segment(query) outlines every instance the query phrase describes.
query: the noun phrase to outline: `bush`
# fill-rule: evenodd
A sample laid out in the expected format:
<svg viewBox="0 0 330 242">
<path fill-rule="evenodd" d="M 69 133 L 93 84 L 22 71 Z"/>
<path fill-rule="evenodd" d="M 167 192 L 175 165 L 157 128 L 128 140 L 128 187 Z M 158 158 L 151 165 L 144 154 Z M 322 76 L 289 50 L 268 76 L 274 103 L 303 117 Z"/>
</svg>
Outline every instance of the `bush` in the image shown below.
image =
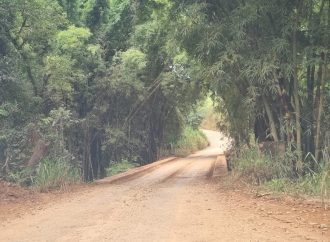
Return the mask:
<svg viewBox="0 0 330 242">
<path fill-rule="evenodd" d="M 312 173 L 302 176 L 295 180 L 290 179 L 286 178 L 279 178 L 271 180 L 263 185 L 265 188 L 273 191 L 280 192 L 297 195 L 304 194 L 304 195 L 321 196 L 322 198 L 326 198 L 329 191 L 330 185 L 330 178 L 329 169 L 324 169 L 323 171 L 316 173 Z"/>
<path fill-rule="evenodd" d="M 258 147 L 254 147 L 250 149 L 245 149 L 241 150 L 233 160 L 235 169 L 240 173 L 249 178 L 254 183 L 260 184 L 271 180 L 283 177 L 293 177 L 292 168 L 291 164 L 286 157 L 278 157 L 262 154 L 259 151 Z"/>
<path fill-rule="evenodd" d="M 24 169 L 16 169 L 12 172 L 9 172 L 6 177 L 6 180 L 13 183 L 18 184 L 22 186 L 30 186 L 34 179 L 34 173 L 33 169 L 26 168 Z"/>
<path fill-rule="evenodd" d="M 78 168 L 73 167 L 66 162 L 59 160 L 52 160 L 46 157 L 40 164 L 37 170 L 36 176 L 34 181 L 35 185 L 41 192 L 45 192 L 53 189 L 60 188 L 64 188 L 72 184 L 81 182 L 81 176 Z"/>
<path fill-rule="evenodd" d="M 234 159 L 234 167 L 237 172 L 248 178 L 249 181 L 255 184 L 262 185 L 265 189 L 273 191 L 286 193 L 296 195 L 306 195 L 319 196 L 323 199 L 329 198 L 330 182 L 330 168 L 329 155 L 324 152 L 322 163 L 313 160 L 317 165 L 317 171 L 313 171 L 309 170 L 306 174 L 297 178 L 292 171 L 292 162 L 291 164 L 292 154 L 286 154 L 280 157 L 264 155 L 260 153 L 257 147 L 250 149 L 244 149 L 238 153 Z"/>
</svg>

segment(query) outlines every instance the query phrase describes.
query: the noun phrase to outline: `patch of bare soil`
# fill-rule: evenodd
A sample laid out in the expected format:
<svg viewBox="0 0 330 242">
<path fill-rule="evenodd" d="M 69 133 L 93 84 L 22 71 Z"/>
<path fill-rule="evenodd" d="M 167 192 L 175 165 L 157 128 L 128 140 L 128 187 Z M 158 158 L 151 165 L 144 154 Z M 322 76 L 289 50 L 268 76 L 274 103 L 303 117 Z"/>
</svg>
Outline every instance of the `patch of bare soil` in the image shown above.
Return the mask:
<svg viewBox="0 0 330 242">
<path fill-rule="evenodd" d="M 320 200 L 299 198 L 294 197 L 282 194 L 275 194 L 259 192 L 257 187 L 246 184 L 241 179 L 230 177 L 230 175 L 224 173 L 213 180 L 214 187 L 221 196 L 226 198 L 226 202 L 237 209 L 248 211 L 254 214 L 259 218 L 263 218 L 267 220 L 273 220 L 288 225 L 282 228 L 285 233 L 290 233 L 290 229 L 298 229 L 312 233 L 320 233 L 325 238 L 321 241 L 330 241 L 330 211 Z M 305 236 L 305 240 L 310 240 L 309 236 Z M 260 221 L 259 225 L 263 226 L 264 222 Z"/>
<path fill-rule="evenodd" d="M 4 181 L 1 181 L 0 179 L 0 202 L 4 203 L 5 202 L 14 202 L 20 199 L 33 196 L 33 192 L 32 190 L 21 187 L 18 185 Z"/>
<path fill-rule="evenodd" d="M 0 181 L 0 221 L 3 221 L 11 217 L 19 216 L 27 210 L 28 210 L 28 207 L 35 203 L 38 199 L 39 196 L 31 189 L 21 187 L 21 186 L 4 181 Z"/>
<path fill-rule="evenodd" d="M 88 188 L 92 187 L 87 185 L 81 184 L 77 185 L 73 185 L 64 189 L 60 189 L 51 191 L 47 193 L 41 193 L 36 190 L 32 188 L 27 187 L 23 187 L 19 185 L 0 180 L 0 223 L 8 221 L 12 219 L 19 218 L 28 214 L 32 214 L 36 211 L 45 209 L 48 206 L 53 203 L 59 202 L 59 201 L 71 196 L 78 195 L 78 193 L 86 192 Z"/>
</svg>

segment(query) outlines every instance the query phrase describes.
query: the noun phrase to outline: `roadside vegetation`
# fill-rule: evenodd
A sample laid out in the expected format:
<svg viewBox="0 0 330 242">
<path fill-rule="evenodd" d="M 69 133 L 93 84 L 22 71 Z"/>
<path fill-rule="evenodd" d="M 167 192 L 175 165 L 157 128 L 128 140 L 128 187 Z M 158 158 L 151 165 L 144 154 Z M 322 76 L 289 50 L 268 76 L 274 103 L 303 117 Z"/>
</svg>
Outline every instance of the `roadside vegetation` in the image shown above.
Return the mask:
<svg viewBox="0 0 330 242">
<path fill-rule="evenodd" d="M 208 146 L 208 142 L 203 132 L 197 129 L 194 129 L 190 127 L 186 127 L 181 135 L 180 139 L 178 140 L 176 144 L 174 144 L 174 154 L 178 156 L 186 156 L 193 153 L 197 151 L 205 148 Z"/>
<path fill-rule="evenodd" d="M 263 190 L 278 194 L 285 194 L 293 196 L 305 197 L 308 196 L 321 198 L 325 205 L 328 205 L 330 201 L 330 165 L 329 155 L 327 152 L 323 152 L 321 161 L 317 161 L 314 157 L 310 157 L 315 164 L 315 170 L 310 170 L 306 169 L 306 173 L 298 175 L 292 171 L 292 165 L 291 161 L 293 154 L 287 152 L 283 154 L 279 154 L 273 155 L 261 152 L 258 146 L 255 146 L 251 148 L 242 148 L 236 153 L 233 159 L 233 173 L 251 184 L 258 186 Z"/>
<path fill-rule="evenodd" d="M 26 169 L 19 171 L 13 172 L 8 175 L 7 180 L 10 182 L 18 184 L 22 186 L 32 186 L 36 189 L 41 192 L 47 192 L 51 190 L 64 190 L 71 185 L 80 183 L 82 182 L 80 170 L 76 167 L 72 165 L 65 161 L 57 160 L 53 160 L 49 158 L 44 158 L 38 165 L 37 169 Z"/>
<path fill-rule="evenodd" d="M 53 161 L 49 159 L 44 159 L 40 164 L 33 179 L 33 184 L 39 191 L 44 192 L 55 189 L 60 189 L 62 190 L 67 188 L 68 186 L 82 182 L 80 171 L 76 168 L 69 164 L 65 162 L 57 161 Z"/>
<path fill-rule="evenodd" d="M 174 156 L 183 157 L 205 148 L 208 146 L 208 142 L 206 137 L 202 131 L 198 129 L 188 126 L 186 127 L 185 127 L 182 133 L 178 138 L 177 140 L 172 143 L 169 143 L 166 148 L 161 149 L 161 157 L 168 156 Z"/>
</svg>

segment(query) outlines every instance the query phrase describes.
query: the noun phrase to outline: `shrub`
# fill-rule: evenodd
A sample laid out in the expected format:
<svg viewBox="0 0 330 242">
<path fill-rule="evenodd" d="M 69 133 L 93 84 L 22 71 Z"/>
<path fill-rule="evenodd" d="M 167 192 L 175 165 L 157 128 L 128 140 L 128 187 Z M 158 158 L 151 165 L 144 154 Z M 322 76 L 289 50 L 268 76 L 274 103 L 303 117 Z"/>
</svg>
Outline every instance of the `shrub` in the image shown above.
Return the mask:
<svg viewBox="0 0 330 242">
<path fill-rule="evenodd" d="M 238 153 L 234 159 L 234 166 L 236 171 L 249 179 L 253 183 L 260 185 L 269 190 L 297 195 L 308 195 L 319 196 L 323 199 L 329 198 L 330 182 L 330 162 L 328 153 L 324 152 L 322 162 L 318 162 L 312 157 L 317 165 L 316 171 L 306 169 L 308 172 L 297 178 L 292 171 L 292 154 L 288 153 L 281 157 L 265 155 L 260 153 L 257 147 L 250 149 L 243 149 Z"/>
<path fill-rule="evenodd" d="M 27 169 L 16 169 L 13 171 L 8 173 L 6 177 L 6 179 L 10 182 L 24 186 L 30 186 L 34 179 L 34 173 L 33 169 L 29 169 L 25 168 Z"/>
<path fill-rule="evenodd" d="M 67 187 L 67 186 L 81 181 L 81 176 L 78 168 L 75 168 L 66 162 L 59 160 L 52 160 L 46 157 L 39 165 L 34 182 L 36 187 L 42 192 L 48 191 L 52 189 L 61 188 L 61 189 Z"/>
<path fill-rule="evenodd" d="M 284 177 L 293 177 L 291 164 L 285 156 L 281 157 L 277 157 L 264 154 L 261 154 L 257 147 L 254 147 L 250 149 L 243 149 L 237 153 L 237 157 L 234 158 L 234 166 L 237 171 L 250 179 L 253 183 L 260 184 L 273 179 Z"/>
<path fill-rule="evenodd" d="M 324 167 L 318 172 L 309 173 L 294 180 L 286 178 L 287 177 L 273 179 L 265 183 L 264 186 L 265 188 L 273 191 L 286 193 L 296 195 L 305 195 L 320 196 L 323 200 L 329 198 L 330 178 L 330 172 L 329 168 Z"/>
</svg>

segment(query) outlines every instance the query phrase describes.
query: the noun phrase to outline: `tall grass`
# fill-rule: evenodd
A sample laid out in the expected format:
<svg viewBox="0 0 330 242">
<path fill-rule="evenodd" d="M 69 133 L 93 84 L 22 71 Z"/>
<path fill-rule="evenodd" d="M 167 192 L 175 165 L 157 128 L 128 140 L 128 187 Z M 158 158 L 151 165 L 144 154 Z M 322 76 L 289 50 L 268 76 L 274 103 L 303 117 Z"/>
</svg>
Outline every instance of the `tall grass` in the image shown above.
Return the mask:
<svg viewBox="0 0 330 242">
<path fill-rule="evenodd" d="M 240 150 L 234 160 L 234 166 L 236 171 L 237 171 L 249 179 L 252 183 L 257 184 L 261 184 L 274 179 L 286 177 L 293 177 L 291 162 L 284 157 L 278 157 L 267 155 L 261 154 L 257 146 L 249 149 L 244 149 Z"/>
<path fill-rule="evenodd" d="M 276 178 L 269 181 L 264 184 L 264 187 L 274 191 L 286 193 L 296 195 L 306 195 L 319 196 L 323 198 L 327 198 L 329 193 L 330 183 L 329 168 L 323 168 L 319 172 L 307 173 L 306 175 L 298 177 L 297 179 L 290 179 L 287 177 Z"/>
<path fill-rule="evenodd" d="M 244 149 L 238 153 L 234 159 L 234 163 L 235 171 L 245 177 L 250 182 L 259 185 L 268 190 L 295 195 L 304 195 L 321 197 L 323 201 L 330 198 L 330 160 L 328 152 L 324 152 L 322 162 L 314 160 L 316 167 L 315 171 L 308 169 L 304 169 L 306 170 L 305 174 L 298 177 L 292 172 L 292 154 L 287 154 L 280 156 L 272 156 L 261 154 L 257 147 L 250 149 Z"/>
<path fill-rule="evenodd" d="M 53 160 L 46 158 L 40 163 L 34 182 L 39 191 L 44 192 L 54 189 L 58 189 L 58 188 L 62 189 L 68 186 L 81 181 L 81 176 L 78 168 L 73 167 L 65 161 L 61 161 Z"/>
</svg>

